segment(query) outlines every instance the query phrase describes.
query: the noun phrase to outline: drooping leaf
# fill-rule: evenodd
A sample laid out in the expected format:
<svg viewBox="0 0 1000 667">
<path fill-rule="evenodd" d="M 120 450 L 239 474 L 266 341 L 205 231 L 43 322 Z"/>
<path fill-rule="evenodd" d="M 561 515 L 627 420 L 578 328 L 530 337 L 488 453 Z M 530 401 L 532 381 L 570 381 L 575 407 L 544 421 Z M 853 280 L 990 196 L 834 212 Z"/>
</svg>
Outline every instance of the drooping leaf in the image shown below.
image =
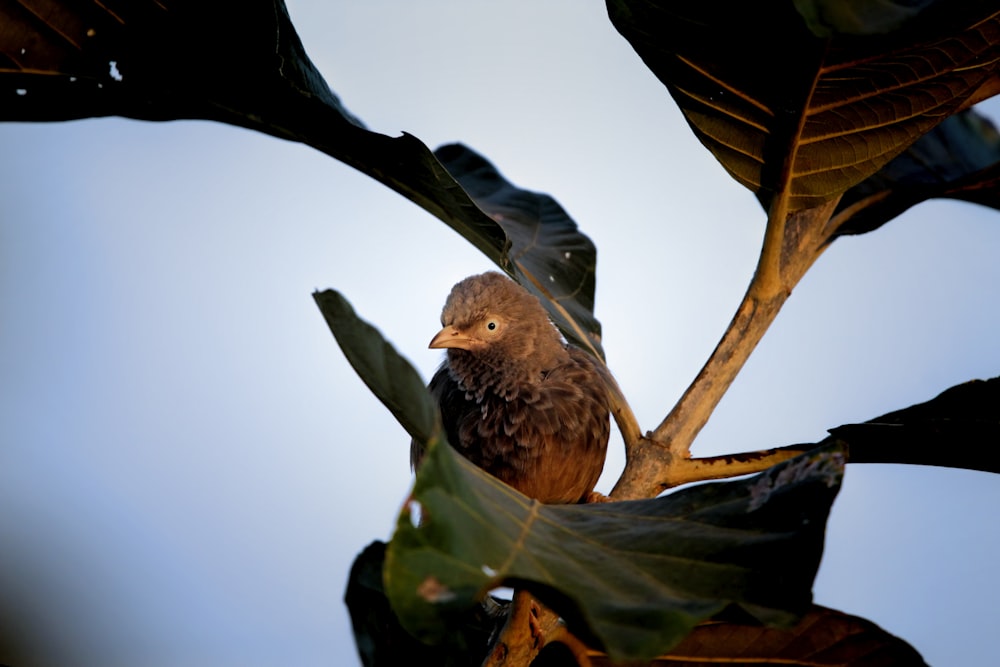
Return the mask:
<svg viewBox="0 0 1000 667">
<path fill-rule="evenodd" d="M 789 212 L 816 207 L 866 179 L 947 116 L 1000 91 L 1000 9 L 989 3 L 933 3 L 907 20 L 891 20 L 867 37 L 840 33 L 817 37 L 791 3 L 702 2 L 693 0 L 666 3 L 653 0 L 607 0 L 611 21 L 668 89 L 697 136 L 735 179 L 756 193 L 766 210 L 780 193 Z M 858 0 L 858 7 L 876 4 Z M 856 15 L 867 21 L 865 11 Z"/>
<path fill-rule="evenodd" d="M 949 388 L 931 400 L 880 416 L 865 423 L 844 425 L 830 430 L 832 435 L 827 441 L 839 441 L 845 444 L 848 461 L 854 463 L 904 463 L 961 468 L 1000 473 L 1000 376 L 986 380 L 974 380 Z"/>
<path fill-rule="evenodd" d="M 544 232 L 545 247 L 529 243 L 532 211 L 518 209 L 514 189 L 488 200 L 509 214 L 499 225 L 479 208 L 424 144 L 409 134 L 394 138 L 370 131 L 344 107 L 306 55 L 282 0 L 187 0 L 87 2 L 75 3 L 45 0 L 0 3 L 0 120 L 47 121 L 113 115 L 149 120 L 200 118 L 238 125 L 311 146 L 346 163 L 399 192 L 451 226 L 499 266 L 535 292 L 559 299 L 550 309 L 565 334 L 600 355 L 599 326 L 593 316 L 593 247 L 567 216 L 554 214 L 551 199 L 539 210 L 544 216 L 533 230 Z M 445 147 L 444 154 L 454 157 L 456 151 Z M 567 253 L 579 256 L 560 263 Z"/>
<path fill-rule="evenodd" d="M 744 481 L 705 484 L 657 499 L 579 506 L 545 506 L 531 500 L 478 469 L 446 446 L 432 443 L 387 551 L 385 581 L 387 594 L 402 625 L 416 636 L 431 642 L 446 636 L 454 618 L 465 612 L 494 587 L 509 583 L 528 589 L 568 621 L 571 630 L 602 645 L 613 658 L 650 658 L 668 651 L 697 624 L 734 603 L 763 622 L 788 624 L 810 608 L 812 582 L 821 556 L 826 517 L 842 476 L 842 460 L 837 447 L 809 453 Z"/>
<path fill-rule="evenodd" d="M 382 336 L 376 329 L 356 315 L 352 307 L 340 293 L 334 290 L 313 293 L 314 299 L 349 362 L 361 378 L 413 438 L 425 442 L 440 437 L 438 410 L 423 381 L 415 369 Z"/>
<path fill-rule="evenodd" d="M 837 225 L 837 235 L 858 234 L 874 230 L 917 203 L 933 198 L 944 197 L 965 200 L 1000 210 L 1000 134 L 989 119 L 972 109 L 952 116 L 923 136 L 874 175 L 847 191 L 839 203 L 834 216 L 843 215 L 846 219 Z"/>
<path fill-rule="evenodd" d="M 645 667 L 678 667 L 685 665 L 704 667 L 730 667 L 734 665 L 780 665 L 790 667 L 927 667 L 919 653 L 905 642 L 869 621 L 816 605 L 793 627 L 781 628 L 717 621 L 700 624 L 666 656 L 657 659 Z M 591 658 L 594 667 L 611 665 L 604 657 Z"/>
<path fill-rule="evenodd" d="M 575 222 L 551 196 L 521 189 L 508 182 L 490 162 L 464 145 L 450 144 L 436 149 L 435 155 L 481 209 L 502 227 L 510 241 L 508 255 L 515 276 L 519 282 L 542 299 L 556 323 L 568 339 L 599 357 L 603 357 L 600 339 L 600 325 L 594 316 L 596 249 L 590 239 L 579 231 Z"/>
<path fill-rule="evenodd" d="M 145 120 L 208 119 L 240 126 L 311 146 L 382 182 L 460 231 L 495 263 L 506 269 L 504 231 L 477 208 L 424 144 L 409 134 L 394 138 L 367 130 L 342 104 L 306 55 L 282 0 L 157 0 L 70 3 L 57 0 L 26 0 L 0 4 L 0 121 L 50 121 L 116 115 Z"/>
</svg>

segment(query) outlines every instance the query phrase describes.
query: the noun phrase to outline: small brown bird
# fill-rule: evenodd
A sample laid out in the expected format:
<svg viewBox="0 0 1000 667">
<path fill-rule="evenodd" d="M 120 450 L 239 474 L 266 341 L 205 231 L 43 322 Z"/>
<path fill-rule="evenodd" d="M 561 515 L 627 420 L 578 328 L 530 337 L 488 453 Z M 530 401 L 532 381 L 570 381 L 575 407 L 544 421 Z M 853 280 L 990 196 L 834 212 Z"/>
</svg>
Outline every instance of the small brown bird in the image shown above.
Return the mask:
<svg viewBox="0 0 1000 667">
<path fill-rule="evenodd" d="M 448 443 L 476 465 L 521 492 L 544 503 L 575 503 L 585 501 L 602 473 L 610 430 L 609 409 L 606 386 L 594 361 L 587 353 L 564 342 L 537 298 L 502 274 L 491 272 L 466 278 L 453 287 L 441 315 L 442 328 L 428 347 L 447 349 L 447 357 L 428 386 L 438 402 Z M 411 463 L 416 469 L 423 454 L 423 446 L 411 443 Z"/>
</svg>

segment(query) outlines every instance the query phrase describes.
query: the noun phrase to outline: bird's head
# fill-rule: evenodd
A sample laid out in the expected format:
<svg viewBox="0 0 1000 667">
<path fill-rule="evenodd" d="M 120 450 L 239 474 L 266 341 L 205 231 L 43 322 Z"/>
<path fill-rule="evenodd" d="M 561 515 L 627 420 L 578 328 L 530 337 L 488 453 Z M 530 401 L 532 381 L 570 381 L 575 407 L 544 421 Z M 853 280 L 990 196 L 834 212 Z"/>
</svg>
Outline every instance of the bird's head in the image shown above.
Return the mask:
<svg viewBox="0 0 1000 667">
<path fill-rule="evenodd" d="M 563 353 L 563 346 L 559 335 L 538 299 L 516 283 L 500 273 L 488 272 L 464 279 L 454 286 L 443 309 L 441 319 L 443 329 L 431 340 L 430 348 L 466 351 L 486 361 L 494 357 L 498 363 L 516 360 L 538 359 L 543 361 L 552 355 Z"/>
</svg>

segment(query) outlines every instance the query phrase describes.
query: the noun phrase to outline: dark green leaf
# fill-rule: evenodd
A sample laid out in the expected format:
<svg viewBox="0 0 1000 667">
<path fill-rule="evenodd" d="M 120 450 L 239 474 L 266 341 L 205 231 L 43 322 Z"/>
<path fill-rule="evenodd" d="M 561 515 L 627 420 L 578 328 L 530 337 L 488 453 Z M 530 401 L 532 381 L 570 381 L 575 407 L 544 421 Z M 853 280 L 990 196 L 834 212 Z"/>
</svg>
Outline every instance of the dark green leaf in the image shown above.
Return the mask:
<svg viewBox="0 0 1000 667">
<path fill-rule="evenodd" d="M 991 3 L 936 3 L 890 33 L 861 37 L 839 34 L 824 40 L 813 33 L 791 3 L 705 2 L 690 0 L 666 3 L 653 0 L 607 0 L 612 21 L 673 96 L 697 136 L 735 179 L 755 192 L 767 210 L 777 195 L 787 196 L 788 211 L 817 207 L 874 174 L 905 148 L 952 113 L 997 92 L 1000 79 L 1000 11 Z"/>
<path fill-rule="evenodd" d="M 482 192 L 482 173 L 466 173 L 464 157 L 476 154 L 456 146 L 441 148 L 441 153 L 471 186 L 480 187 L 481 201 L 474 202 L 425 145 L 410 135 L 393 138 L 369 131 L 347 111 L 308 58 L 281 0 L 211 1 L 176 0 L 97 3 L 63 3 L 44 0 L 27 0 L 17 3 L 0 3 L 0 120 L 62 120 L 92 116 L 118 115 L 149 120 L 200 118 L 234 124 L 312 146 L 382 182 L 446 222 L 492 260 L 536 294 L 557 300 L 552 305 L 543 300 L 565 335 L 600 356 L 599 325 L 593 317 L 595 248 L 552 199 L 520 191 L 505 183 L 501 191 Z M 495 222 L 475 204 L 482 203 Z M 239 17 L 239 28 L 234 30 L 233 17 Z"/>
<path fill-rule="evenodd" d="M 432 642 L 449 634 L 449 620 L 465 612 L 495 586 L 512 583 L 530 590 L 565 618 L 574 632 L 593 638 L 614 658 L 650 658 L 669 650 L 700 622 L 734 603 L 764 622 L 788 624 L 810 608 L 812 582 L 821 556 L 826 517 L 842 477 L 842 455 L 836 447 L 806 454 L 747 480 L 700 485 L 659 499 L 580 506 L 547 506 L 534 502 L 479 470 L 446 446 L 431 445 L 387 553 L 385 583 L 388 596 L 403 626 L 417 636 Z"/>
<path fill-rule="evenodd" d="M 503 230 L 478 209 L 423 143 L 408 134 L 394 138 L 366 130 L 343 106 L 306 55 L 282 0 L 211 0 L 116 1 L 101 3 L 75 3 L 28 0 L 17 3 L 0 3 L 0 120 L 47 121 L 114 115 L 146 120 L 207 119 L 241 126 L 311 146 L 382 182 L 460 231 L 495 263 L 509 270 L 503 250 L 507 242 Z"/>
<path fill-rule="evenodd" d="M 1000 209 L 1000 135 L 991 121 L 974 110 L 968 110 L 947 119 L 921 138 L 874 175 L 846 192 L 834 213 L 847 219 L 838 225 L 837 235 L 858 234 L 874 230 L 917 203 L 936 197 L 961 199 Z"/>
<path fill-rule="evenodd" d="M 814 667 L 850 665 L 854 667 L 922 667 L 926 664 L 911 646 L 869 621 L 813 604 L 807 614 L 791 627 L 764 626 L 738 614 L 725 612 L 713 620 L 700 623 L 667 655 L 653 661 L 648 667 L 673 666 L 690 662 L 700 665 L 730 666 L 736 663 L 768 664 L 769 660 L 793 667 Z M 445 644 L 431 646 L 418 641 L 403 629 L 393 612 L 385 595 L 382 576 L 386 544 L 375 541 L 359 555 L 352 568 L 345 597 L 352 619 L 356 641 L 365 667 L 374 667 L 404 664 L 465 665 L 479 664 L 485 656 L 490 636 L 504 616 L 491 616 L 479 605 L 474 606 L 463 624 L 451 627 Z M 590 656 L 594 666 L 611 665 L 605 655 Z"/>
<path fill-rule="evenodd" d="M 596 249 L 590 239 L 579 231 L 576 224 L 556 201 L 548 195 L 520 189 L 508 182 L 489 161 L 463 145 L 453 144 L 437 148 L 435 155 L 481 209 L 501 226 L 509 239 L 510 247 L 504 254 L 509 258 L 514 277 L 524 286 L 542 299 L 556 323 L 568 339 L 599 357 L 603 357 L 600 340 L 600 325 L 594 316 Z"/>
<path fill-rule="evenodd" d="M 261 129 L 285 119 L 281 103 L 292 103 L 301 109 L 311 99 L 332 112 L 326 120 L 341 124 L 360 125 L 340 104 L 304 52 L 283 2 L 268 0 L 195 2 L 191 0 L 125 0 L 70 2 L 25 0 L 0 4 L 0 100 L 0 120 L 62 120 L 95 116 L 120 115 L 143 119 L 207 118 Z M 271 134 L 281 134 L 281 128 L 275 126 Z"/>
<path fill-rule="evenodd" d="M 350 613 L 357 647 L 364 667 L 394 667 L 407 664 L 463 667 L 480 663 L 485 655 L 490 637 L 504 618 L 503 614 L 491 615 L 480 605 L 471 609 L 462 624 L 454 627 L 446 643 L 430 646 L 415 639 L 401 627 L 390 607 L 384 592 L 382 576 L 386 544 L 376 541 L 369 545 L 356 559 L 352 567 L 345 594 L 345 601 Z"/>
<path fill-rule="evenodd" d="M 962 468 L 1000 473 L 1000 458 L 998 450 L 1000 443 L 1000 377 L 987 380 L 974 380 L 948 389 L 929 401 L 883 415 L 865 423 L 844 425 L 830 430 L 832 438 L 845 444 L 850 463 L 904 463 Z"/>
<path fill-rule="evenodd" d="M 423 442 L 439 437 L 438 410 L 418 373 L 382 336 L 374 327 L 357 317 L 352 307 L 341 294 L 333 290 L 313 293 L 314 298 L 343 352 L 363 381 L 391 412 L 413 438 Z"/>
<path fill-rule="evenodd" d="M 822 37 L 827 37 L 833 34 L 860 35 L 875 35 L 887 33 L 900 28 L 928 7 L 943 0 L 905 0 L 901 2 L 890 0 L 794 0 L 794 5 L 815 35 Z"/>
</svg>

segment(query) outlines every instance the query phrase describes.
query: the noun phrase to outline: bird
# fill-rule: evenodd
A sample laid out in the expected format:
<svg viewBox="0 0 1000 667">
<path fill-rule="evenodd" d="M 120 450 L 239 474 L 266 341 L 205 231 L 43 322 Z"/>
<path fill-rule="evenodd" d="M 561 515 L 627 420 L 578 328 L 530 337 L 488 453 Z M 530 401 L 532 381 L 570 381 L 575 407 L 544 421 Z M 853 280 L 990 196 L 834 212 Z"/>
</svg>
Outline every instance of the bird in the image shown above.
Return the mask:
<svg viewBox="0 0 1000 667">
<path fill-rule="evenodd" d="M 428 348 L 446 350 L 445 358 L 427 386 L 439 407 L 444 434 L 453 448 L 477 466 L 527 496 L 547 504 L 572 504 L 586 502 L 599 494 L 593 491 L 604 465 L 610 431 L 610 400 L 602 369 L 588 353 L 564 341 L 537 297 L 500 272 L 488 272 L 467 277 L 453 286 L 441 314 L 442 329 L 432 338 Z M 424 445 L 411 441 L 411 467 L 416 471 L 424 454 Z"/>
</svg>

